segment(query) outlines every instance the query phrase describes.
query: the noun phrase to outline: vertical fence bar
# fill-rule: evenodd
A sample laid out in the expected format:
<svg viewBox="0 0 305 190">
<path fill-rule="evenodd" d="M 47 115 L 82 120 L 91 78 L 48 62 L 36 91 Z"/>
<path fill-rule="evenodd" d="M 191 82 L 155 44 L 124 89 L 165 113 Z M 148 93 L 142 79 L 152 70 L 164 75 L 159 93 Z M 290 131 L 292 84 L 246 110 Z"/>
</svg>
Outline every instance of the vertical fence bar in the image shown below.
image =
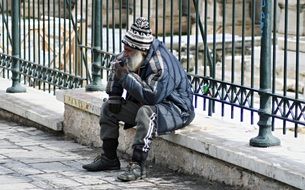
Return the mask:
<svg viewBox="0 0 305 190">
<path fill-rule="evenodd" d="M 208 26 L 207 21 L 208 23 L 208 1 L 204 1 L 204 25 L 205 33 L 203 34 L 203 38 L 205 39 L 203 43 L 204 43 L 204 50 L 203 57 L 204 70 L 203 72 L 204 76 L 207 76 L 207 65 L 211 70 L 211 62 L 210 62 L 208 66 L 207 62 L 208 55 L 210 55 L 210 53 L 208 49 L 207 36 Z M 203 100 L 203 110 L 206 110 L 207 100 L 205 97 Z"/>
<path fill-rule="evenodd" d="M 157 39 L 158 36 L 158 7 L 159 5 L 158 1 L 160 0 L 156 0 L 155 3 L 155 8 L 156 6 L 155 11 L 155 35 Z"/>
<path fill-rule="evenodd" d="M 72 13 L 71 0 L 69 0 L 67 1 L 68 5 L 68 16 L 69 22 L 68 20 L 68 25 L 69 29 L 68 27 L 69 34 L 68 38 L 69 46 L 69 56 L 68 54 L 69 58 L 69 74 L 72 74 L 72 54 L 71 56 L 72 50 L 71 52 L 72 48 L 72 31 L 71 27 L 73 26 L 71 26 L 72 22 L 71 24 L 72 17 Z"/>
<path fill-rule="evenodd" d="M 43 64 L 41 65 L 45 66 L 46 58 L 45 52 L 46 48 L 46 36 L 45 38 L 46 33 L 45 22 L 46 16 L 45 18 L 46 13 L 45 8 L 45 0 L 42 1 L 43 5 L 42 10 L 43 14 L 42 12 L 43 18 L 42 17 L 43 25 L 43 35 L 42 44 L 43 48 L 42 46 L 43 52 Z M 42 75 L 40 79 L 43 79 L 45 75 L 46 74 L 42 72 Z M 45 91 L 45 83 L 43 80 L 43 91 Z"/>
<path fill-rule="evenodd" d="M 121 44 L 122 38 L 122 0 L 119 0 L 119 50 L 121 53 L 122 49 L 122 42 Z M 126 17 L 128 14 L 127 12 L 127 14 Z M 124 18 L 126 18 L 125 16 Z"/>
<path fill-rule="evenodd" d="M 23 26 L 20 32 L 20 38 L 22 33 L 23 33 L 23 36 L 22 36 L 24 44 L 23 42 L 23 50 L 20 51 L 20 57 L 22 57 L 25 61 L 26 59 L 26 19 L 25 21 L 26 17 L 25 15 L 26 13 L 25 5 L 26 7 L 26 1 L 25 1 L 22 3 L 23 7 L 22 5 L 23 14 L 22 19 L 20 15 L 20 18 L 20 20 L 21 18 L 23 22 Z M 23 84 L 26 85 L 26 77 L 27 76 L 23 75 Z M 20 46 L 22 49 L 22 43 L 21 43 L 22 41 L 20 39 L 21 46 Z"/>
<path fill-rule="evenodd" d="M 231 58 L 232 56 L 231 65 L 231 83 L 234 84 L 235 80 L 235 48 L 235 23 L 236 7 L 235 0 L 233 0 L 232 3 L 232 49 Z M 234 107 L 235 106 L 231 105 L 231 119 L 235 118 L 234 117 Z M 234 100 L 233 102 L 234 99 L 235 89 L 234 90 L 232 86 L 231 99 L 233 104 Z"/>
<path fill-rule="evenodd" d="M 191 27 L 191 23 L 190 25 L 191 21 L 190 8 L 190 0 L 187 0 L 187 67 L 186 69 L 188 73 L 189 69 L 190 51 L 190 43 Z"/>
<path fill-rule="evenodd" d="M 106 51 L 109 52 L 109 1 L 107 0 L 106 3 Z"/>
<path fill-rule="evenodd" d="M 74 75 L 76 76 L 80 74 L 80 71 L 79 71 L 81 64 L 81 62 L 79 66 L 78 59 L 79 46 L 78 46 L 81 42 L 79 35 L 80 28 L 79 30 L 78 28 L 78 24 L 80 21 L 81 24 L 81 19 L 79 20 L 78 15 L 78 1 L 76 1 L 74 7 L 74 13 L 75 17 L 73 18 L 72 19 L 72 23 L 74 30 L 75 35 L 74 40 L 75 45 L 74 48 Z M 55 23 L 55 19 L 54 17 L 54 21 Z M 73 21 L 74 18 L 74 23 Z"/>
<path fill-rule="evenodd" d="M 126 33 L 128 31 L 129 21 L 129 8 L 130 10 L 129 5 L 129 0 L 126 0 L 125 4 L 126 2 L 126 9 L 127 11 L 126 20 L 127 18 L 126 23 L 126 28 L 125 26 L 126 30 Z"/>
<path fill-rule="evenodd" d="M 255 52 L 255 37 L 254 39 L 255 33 L 255 29 L 256 13 L 255 15 L 256 7 L 256 1 L 254 0 L 252 0 L 252 12 L 251 16 L 252 20 L 251 25 L 251 78 L 250 83 L 251 88 L 254 88 L 254 64 L 255 58 L 254 60 Z M 253 124 L 254 122 L 254 113 L 252 110 L 250 113 L 250 123 Z M 253 108 L 254 98 L 253 93 L 251 93 L 251 98 L 250 100 L 251 102 L 249 106 L 252 108 Z"/>
<path fill-rule="evenodd" d="M 225 34 L 226 28 L 225 29 L 226 23 L 226 0 L 222 0 L 222 18 L 222 50 L 222 63 L 221 80 L 224 81 L 225 81 L 225 58 L 226 54 L 225 49 L 226 49 L 225 44 L 225 38 L 226 32 Z M 225 114 L 225 110 L 224 112 L 225 106 L 223 102 L 221 105 L 221 116 L 224 116 Z M 224 93 L 225 95 L 224 87 L 222 87 L 221 94 L 221 100 L 224 100 Z"/>
<path fill-rule="evenodd" d="M 26 90 L 20 83 L 20 73 L 19 75 L 20 67 L 20 62 L 19 57 L 20 59 L 20 36 L 19 38 L 20 30 L 20 0 L 13 0 L 12 3 L 12 50 L 13 56 L 12 54 L 13 59 L 12 66 L 12 86 L 6 89 L 7 94 L 8 93 L 17 93 L 26 92 Z"/>
<path fill-rule="evenodd" d="M 51 37 L 50 32 L 51 34 L 50 30 L 51 32 L 50 27 L 50 0 L 47 1 L 48 15 L 48 68 L 51 68 L 51 60 L 50 62 L 51 56 L 51 49 L 50 45 L 51 47 L 50 41 Z M 48 82 L 48 91 L 50 94 L 51 90 L 51 86 Z M 48 74 L 46 72 L 46 76 L 45 76 L 47 80 L 48 75 L 47 77 Z"/>
<path fill-rule="evenodd" d="M 87 44 L 83 44 L 83 40 L 84 36 L 83 31 L 84 27 L 83 25 L 84 21 L 83 10 L 83 0 L 81 0 L 80 3 L 80 16 L 81 18 L 80 23 L 81 21 L 80 28 L 80 41 L 81 45 L 85 45 Z M 84 76 L 82 62 L 83 64 L 83 59 L 84 59 L 88 60 L 85 57 L 85 56 L 83 52 L 83 48 L 81 46 L 79 51 L 81 52 L 80 57 L 80 76 Z M 83 87 L 83 83 L 81 83 L 81 87 Z M 88 7 L 85 8 L 88 9 Z M 88 64 L 86 63 L 85 63 L 86 65 Z"/>
<path fill-rule="evenodd" d="M 151 14 L 150 10 L 151 8 L 151 4 L 150 0 L 147 1 L 148 5 L 146 6 L 148 6 L 147 15 L 147 17 L 150 24 L 150 18 Z M 179 2 L 180 2 L 180 1 L 179 0 Z"/>
<path fill-rule="evenodd" d="M 41 12 L 40 5 L 40 1 L 37 1 L 38 6 L 37 10 L 38 8 L 38 33 L 39 33 L 38 37 L 37 41 L 38 39 L 38 64 L 41 64 L 41 52 L 40 54 L 41 50 L 40 52 L 41 48 L 41 40 L 40 35 L 41 29 L 40 20 L 41 22 L 40 17 L 40 10 Z M 40 80 L 37 80 L 38 82 L 38 89 L 41 89 L 41 84 Z M 37 72 L 38 75 L 36 76 L 40 79 L 39 72 Z"/>
<path fill-rule="evenodd" d="M 245 58 L 245 36 L 246 18 L 246 10 L 245 12 L 246 6 L 246 2 L 247 1 L 243 0 L 242 5 L 242 42 L 241 57 L 242 55 L 241 64 L 241 80 L 240 82 L 241 86 L 244 86 L 244 76 Z M 240 90 L 241 91 L 240 98 L 241 98 L 240 101 L 241 108 L 240 109 L 240 121 L 243 122 L 244 114 L 243 103 L 244 105 L 244 91 L 242 87 Z"/>
<path fill-rule="evenodd" d="M 30 30 L 31 31 L 30 29 L 31 21 L 30 17 L 31 19 L 30 12 L 30 7 L 34 7 L 32 6 L 30 6 L 30 0 L 28 0 L 28 29 L 27 27 L 28 31 L 28 60 L 31 60 L 31 50 L 30 46 L 31 40 L 31 36 L 30 32 L 31 34 Z M 33 3 L 34 5 L 34 2 Z"/>
<path fill-rule="evenodd" d="M 112 52 L 115 53 L 116 53 L 115 48 L 115 37 L 116 39 L 115 32 L 115 23 L 114 14 L 115 8 L 115 4 L 114 0 L 112 0 Z"/>
<path fill-rule="evenodd" d="M 283 96 L 286 96 L 287 94 L 287 60 L 288 40 L 288 0 L 285 0 L 285 21 L 284 28 L 285 26 L 284 33 L 284 58 L 283 75 Z M 286 115 L 286 101 L 287 100 L 283 99 L 283 115 Z M 286 120 L 283 120 L 283 134 L 286 134 Z"/>
<path fill-rule="evenodd" d="M 163 42 L 165 43 L 166 32 L 165 28 L 166 30 L 166 2 L 167 1 L 163 0 L 163 8 L 162 6 L 163 10 L 163 20 L 162 24 L 163 34 Z"/>
<path fill-rule="evenodd" d="M 133 23 L 135 23 L 136 19 L 136 0 L 133 0 Z"/>
<path fill-rule="evenodd" d="M 196 76 L 198 73 L 198 59 L 199 55 L 198 57 L 199 52 L 198 47 L 199 43 L 198 45 L 199 27 L 198 29 L 200 16 L 199 11 L 199 0 L 194 0 L 196 1 L 193 1 L 196 13 L 195 14 L 195 43 L 195 63 L 194 67 Z M 195 89 L 197 89 L 197 85 L 199 84 L 195 83 Z M 195 98 L 195 99 L 197 103 L 197 95 Z"/>
<path fill-rule="evenodd" d="M 262 36 L 261 39 L 261 46 L 260 69 L 260 100 L 259 119 L 258 123 L 259 127 L 259 132 L 258 136 L 250 140 L 250 146 L 259 147 L 264 147 L 275 146 L 280 145 L 280 140 L 272 135 L 271 128 L 271 96 L 267 93 L 271 92 L 271 47 L 272 13 L 272 2 L 269 0 L 262 0 L 261 29 Z"/>
<path fill-rule="evenodd" d="M 104 47 L 104 43 L 103 45 L 104 38 L 103 35 L 104 37 L 104 33 L 103 26 L 104 26 L 103 19 L 102 19 L 101 20 L 101 24 L 102 28 L 101 33 L 101 49 L 105 48 Z M 101 17 L 102 18 L 103 18 L 104 11 L 103 7 L 105 6 L 103 3 L 103 1 L 101 1 L 101 7 L 102 7 L 100 15 Z M 92 23 L 93 21 L 92 25 L 94 29 L 94 18 L 92 18 Z M 91 36 L 93 36 L 93 34 L 94 30 L 91 30 Z M 92 11 L 93 9 L 93 7 L 95 7 L 93 3 Z"/>
<path fill-rule="evenodd" d="M 140 16 L 143 17 L 143 0 L 141 0 L 140 7 Z"/>
<path fill-rule="evenodd" d="M 277 58 L 276 54 L 277 50 L 276 51 L 277 37 L 277 18 L 278 0 L 274 0 L 274 4 L 273 21 L 273 55 L 272 72 L 272 91 L 273 95 L 275 93 L 276 85 L 276 72 Z M 273 114 L 275 107 L 275 103 L 273 99 L 272 101 L 272 112 Z M 272 118 L 272 130 L 274 130 L 274 122 L 275 118 L 273 116 Z"/>
<path fill-rule="evenodd" d="M 26 6 L 26 2 L 24 1 L 21 6 L 22 6 L 23 16 L 21 17 L 20 15 L 20 19 L 22 19 L 22 25 L 23 25 L 21 30 L 20 32 L 20 36 L 23 32 L 23 40 L 27 39 L 26 38 L 26 19 L 25 21 L 26 17 L 25 15 L 26 11 L 25 6 Z M 20 52 L 20 57 L 21 57 L 26 60 L 26 59 L 25 55 L 26 56 L 25 52 L 26 48 L 26 43 L 23 43 L 23 51 Z M 21 47 L 22 49 L 22 44 Z M 22 55 L 23 53 L 23 57 Z"/>
<path fill-rule="evenodd" d="M 36 41 L 35 32 L 33 32 L 33 61 L 36 62 L 36 43 L 35 45 Z M 36 19 L 34 19 L 35 17 L 36 12 L 35 11 L 36 7 L 35 4 L 35 0 L 33 0 L 32 3 L 32 7 L 34 7 L 33 10 L 33 28 L 35 31 L 36 27 Z"/>
<path fill-rule="evenodd" d="M 300 36 L 300 24 L 299 26 L 300 20 L 300 0 L 297 0 L 297 4 L 296 18 L 296 67 L 295 76 L 296 74 L 295 81 L 296 81 L 295 86 L 295 99 L 297 100 L 299 97 L 299 58 L 300 42 L 299 44 Z M 298 135 L 298 125 L 296 122 L 295 125 L 294 134 L 296 138 Z M 295 106 L 295 118 L 297 118 L 298 114 L 298 106 Z"/>
<path fill-rule="evenodd" d="M 217 63 L 216 56 L 217 58 L 216 49 L 216 39 L 217 21 L 217 0 L 214 0 L 213 3 L 213 52 L 213 59 L 211 64 L 210 65 L 210 74 L 211 78 L 215 79 L 216 75 L 216 61 Z M 215 112 L 215 103 L 214 101 L 210 99 L 209 102 L 208 115 L 211 116 L 213 115 L 211 114 Z M 215 92 L 215 87 L 216 87 L 214 83 L 211 83 L 212 96 L 214 96 Z"/>
<path fill-rule="evenodd" d="M 181 61 L 181 43 L 182 27 L 182 1 L 177 2 L 179 3 L 179 18 L 178 16 L 179 21 L 177 22 L 179 22 L 178 35 L 178 60 Z"/>
<path fill-rule="evenodd" d="M 58 48 L 59 46 L 58 55 L 58 66 L 59 68 L 57 69 L 62 69 L 61 67 L 62 59 L 61 61 L 61 57 L 62 41 L 60 36 L 58 39 Z M 59 17 L 58 21 L 59 19 L 58 24 L 58 35 L 62 36 L 60 35 L 62 35 L 61 30 L 61 20 Z M 62 13 L 61 10 L 61 6 L 59 1 L 58 3 L 58 7 L 57 7 L 59 11 L 59 15 L 63 14 Z M 61 81 L 63 79 L 59 78 L 57 79 Z M 63 45 L 65 46 L 65 44 L 63 41 Z M 62 83 L 60 82 L 59 84 L 61 85 Z"/>
<path fill-rule="evenodd" d="M 6 14 L 6 25 L 7 33 L 9 36 L 9 31 L 8 33 L 9 28 L 8 21 L 9 17 L 8 8 L 9 10 L 8 5 L 8 3 L 6 3 L 6 9 L 4 10 L 7 10 L 5 16 Z M 13 44 L 12 39 L 12 38 L 10 35 L 9 38 L 11 40 L 6 40 L 6 51 L 8 54 L 9 50 L 9 44 L 13 45 L 11 44 Z M 10 75 L 10 71 L 8 70 L 7 70 L 7 76 L 9 79 Z"/>
<path fill-rule="evenodd" d="M 3 5 L 4 5 L 4 0 L 1 0 L 0 9 L 0 14 L 2 15 L 1 18 L 2 25 L 1 26 L 1 31 L 3 35 L 4 33 L 5 23 L 4 16 L 5 12 L 4 14 L 4 9 L 5 9 Z M 3 52 L 5 52 L 5 48 L 4 43 L 5 45 L 4 37 L 2 37 L 2 42 Z M 2 68 L 1 73 L 3 74 L 1 74 L 4 79 L 5 77 L 5 68 Z"/>
<path fill-rule="evenodd" d="M 173 0 L 171 0 L 171 4 L 170 8 L 171 12 L 170 19 L 171 20 L 170 25 L 170 37 L 171 35 L 170 42 L 170 51 L 173 52 L 173 35 L 174 37 L 173 30 L 173 23 L 174 25 L 173 18 L 173 11 L 174 13 L 173 8 Z"/>
<path fill-rule="evenodd" d="M 101 65 L 101 54 L 95 50 L 100 50 L 101 48 L 101 39 L 100 41 L 101 35 L 101 30 L 102 28 L 101 23 L 101 19 L 100 10 L 102 9 L 100 0 L 95 0 L 94 13 L 94 26 L 93 31 L 94 29 L 93 42 L 93 48 L 94 46 L 93 53 L 92 73 L 92 79 L 93 79 L 91 84 L 86 86 L 86 90 L 89 91 L 101 91 L 105 89 L 105 86 L 102 84 L 101 79 L 101 71 L 99 68 Z"/>
</svg>

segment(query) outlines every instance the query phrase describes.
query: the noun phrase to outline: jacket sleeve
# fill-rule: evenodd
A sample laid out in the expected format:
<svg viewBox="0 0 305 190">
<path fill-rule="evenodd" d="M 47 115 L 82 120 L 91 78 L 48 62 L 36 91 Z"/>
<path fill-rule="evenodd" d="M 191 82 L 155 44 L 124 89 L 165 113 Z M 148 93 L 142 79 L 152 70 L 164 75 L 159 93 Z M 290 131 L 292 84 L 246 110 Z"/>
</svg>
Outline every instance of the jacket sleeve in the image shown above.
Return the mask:
<svg viewBox="0 0 305 190">
<path fill-rule="evenodd" d="M 169 80 L 173 80 L 171 76 L 168 72 L 168 69 L 163 61 L 163 59 L 160 54 L 160 51 L 154 56 L 152 58 L 148 63 L 152 71 L 144 80 L 138 75 L 134 73 L 130 73 L 124 77 L 121 81 L 123 88 L 130 94 L 140 102 L 147 105 L 152 105 L 157 104 L 161 102 L 173 91 L 174 85 L 174 81 Z"/>
</svg>

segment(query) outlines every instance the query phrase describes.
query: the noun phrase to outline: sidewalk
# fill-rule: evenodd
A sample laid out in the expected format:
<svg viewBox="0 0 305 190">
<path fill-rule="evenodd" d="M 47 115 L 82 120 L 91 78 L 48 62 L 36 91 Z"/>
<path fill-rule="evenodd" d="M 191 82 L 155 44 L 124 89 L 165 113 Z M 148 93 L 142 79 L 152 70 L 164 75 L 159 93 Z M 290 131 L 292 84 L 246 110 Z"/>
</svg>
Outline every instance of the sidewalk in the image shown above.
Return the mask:
<svg viewBox="0 0 305 190">
<path fill-rule="evenodd" d="M 208 189 L 212 190 L 225 189 L 238 189 L 218 183 L 185 175 L 180 175 L 172 171 L 152 165 L 148 166 L 148 178 L 133 182 L 124 183 L 116 180 L 116 176 L 123 171 L 91 172 L 87 172 L 81 168 L 82 164 L 91 162 L 98 153 L 98 150 L 93 150 L 85 146 L 66 140 L 61 136 L 57 136 L 44 132 L 32 127 L 25 127 L 12 122 L 5 121 L 0 119 L 0 190 L 19 190 L 58 189 L 84 190 L 91 189 L 135 189 L 133 190 L 154 189 L 170 190 L 177 189 L 188 189 L 193 190 Z M 127 162 L 121 159 L 122 169 L 125 169 Z"/>
</svg>

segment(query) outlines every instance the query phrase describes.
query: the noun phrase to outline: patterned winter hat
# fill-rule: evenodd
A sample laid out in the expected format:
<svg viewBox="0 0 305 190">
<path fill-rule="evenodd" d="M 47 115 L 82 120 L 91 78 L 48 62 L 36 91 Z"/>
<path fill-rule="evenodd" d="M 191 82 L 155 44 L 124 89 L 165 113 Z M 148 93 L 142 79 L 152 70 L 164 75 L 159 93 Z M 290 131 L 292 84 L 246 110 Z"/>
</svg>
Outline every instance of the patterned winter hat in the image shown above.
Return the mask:
<svg viewBox="0 0 305 190">
<path fill-rule="evenodd" d="M 153 37 L 151 33 L 151 31 L 148 20 L 147 19 L 143 17 L 138 17 L 135 22 L 127 32 L 123 39 L 122 40 L 123 43 L 133 48 L 143 51 L 149 50 L 151 44 L 154 38 Z"/>
</svg>

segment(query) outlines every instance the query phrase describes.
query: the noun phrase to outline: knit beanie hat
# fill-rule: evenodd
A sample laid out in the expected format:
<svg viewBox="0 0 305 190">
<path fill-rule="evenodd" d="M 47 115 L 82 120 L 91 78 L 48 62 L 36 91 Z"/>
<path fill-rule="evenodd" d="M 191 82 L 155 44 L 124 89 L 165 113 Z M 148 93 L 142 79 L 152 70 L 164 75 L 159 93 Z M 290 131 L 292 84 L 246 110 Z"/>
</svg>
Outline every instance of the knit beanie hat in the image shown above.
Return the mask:
<svg viewBox="0 0 305 190">
<path fill-rule="evenodd" d="M 140 51 L 145 51 L 149 50 L 151 44 L 153 40 L 153 36 L 152 36 L 150 27 L 149 23 L 147 19 L 143 17 L 138 17 L 135 22 L 127 32 L 123 39 L 122 40 L 123 43 L 135 49 L 142 50 Z"/>
</svg>

